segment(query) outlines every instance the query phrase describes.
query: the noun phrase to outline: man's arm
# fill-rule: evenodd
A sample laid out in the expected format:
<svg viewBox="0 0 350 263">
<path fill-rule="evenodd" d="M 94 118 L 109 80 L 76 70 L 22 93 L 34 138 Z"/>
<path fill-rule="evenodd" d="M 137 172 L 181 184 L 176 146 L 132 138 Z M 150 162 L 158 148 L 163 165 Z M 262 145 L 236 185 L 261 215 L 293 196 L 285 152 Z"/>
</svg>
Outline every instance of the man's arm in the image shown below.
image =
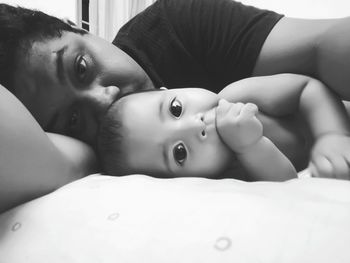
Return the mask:
<svg viewBox="0 0 350 263">
<path fill-rule="evenodd" d="M 255 116 L 258 110 L 255 104 L 230 103 L 225 100 L 220 100 L 219 104 L 216 110 L 216 127 L 222 139 L 229 148 L 235 153 L 237 158 L 247 174 L 245 180 L 252 181 L 282 181 L 295 178 L 297 177 L 296 170 L 289 160 L 267 137 L 263 136 L 263 127 L 261 123 Z"/>
<path fill-rule="evenodd" d="M 1 122 L 0 135 L 0 213 L 15 206 L 48 193 L 68 183 L 85 175 L 72 161 L 67 159 L 61 152 L 52 142 L 27 110 L 10 92 L 0 85 L 0 118 Z"/>
<path fill-rule="evenodd" d="M 344 165 L 349 161 L 350 155 L 350 128 L 349 119 L 347 115 L 343 103 L 334 95 L 335 94 L 319 81 L 306 76 L 290 74 L 280 74 L 271 76 L 250 78 L 232 84 L 226 87 L 220 94 L 221 97 L 229 98 L 233 101 L 251 102 L 257 104 L 260 110 L 271 116 L 281 117 L 292 114 L 301 114 L 306 120 L 316 141 L 312 154 L 312 163 L 316 165 L 319 174 L 326 177 L 330 176 L 334 176 L 338 178 L 349 178 L 349 167 Z M 324 165 L 326 160 L 331 162 Z"/>
<path fill-rule="evenodd" d="M 81 141 L 74 138 L 63 135 L 51 133 L 46 133 L 50 139 L 61 153 L 63 154 L 66 159 L 70 160 L 77 169 L 78 174 L 88 175 L 99 171 L 98 166 L 97 158 L 95 153 L 91 147 L 85 143 Z"/>
<path fill-rule="evenodd" d="M 350 17 L 337 19 L 325 19 L 321 20 L 299 19 L 283 17 L 275 26 L 267 38 L 263 46 L 255 66 L 253 73 L 254 76 L 263 75 L 269 75 L 287 72 L 302 74 L 312 76 L 322 81 L 335 92 L 344 100 L 350 100 L 350 89 L 348 86 L 350 82 Z"/>
</svg>

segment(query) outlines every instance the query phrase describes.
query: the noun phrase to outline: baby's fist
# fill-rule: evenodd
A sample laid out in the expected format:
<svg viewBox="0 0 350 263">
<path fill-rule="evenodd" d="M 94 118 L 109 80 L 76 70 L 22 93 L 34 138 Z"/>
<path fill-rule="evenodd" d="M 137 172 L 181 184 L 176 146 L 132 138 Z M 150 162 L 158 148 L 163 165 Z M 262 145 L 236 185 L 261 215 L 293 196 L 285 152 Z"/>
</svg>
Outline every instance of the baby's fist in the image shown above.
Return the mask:
<svg viewBox="0 0 350 263">
<path fill-rule="evenodd" d="M 261 123 L 255 116 L 258 111 L 257 105 L 250 103 L 245 104 L 241 103 L 230 103 L 225 100 L 220 100 L 216 111 L 217 117 L 216 119 L 217 123 L 217 128 L 220 135 L 224 142 L 234 151 L 238 153 L 243 152 L 246 148 L 255 143 L 262 137 L 263 133 L 263 128 Z"/>
</svg>

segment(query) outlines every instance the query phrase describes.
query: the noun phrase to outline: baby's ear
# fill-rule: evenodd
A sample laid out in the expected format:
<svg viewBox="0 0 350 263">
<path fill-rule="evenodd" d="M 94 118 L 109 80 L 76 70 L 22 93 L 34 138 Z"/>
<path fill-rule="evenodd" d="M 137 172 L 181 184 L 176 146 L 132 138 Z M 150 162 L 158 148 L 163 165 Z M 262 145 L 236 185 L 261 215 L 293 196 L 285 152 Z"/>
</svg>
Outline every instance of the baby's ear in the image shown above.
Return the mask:
<svg viewBox="0 0 350 263">
<path fill-rule="evenodd" d="M 160 90 L 167 90 L 167 88 L 165 87 L 160 87 Z"/>
</svg>

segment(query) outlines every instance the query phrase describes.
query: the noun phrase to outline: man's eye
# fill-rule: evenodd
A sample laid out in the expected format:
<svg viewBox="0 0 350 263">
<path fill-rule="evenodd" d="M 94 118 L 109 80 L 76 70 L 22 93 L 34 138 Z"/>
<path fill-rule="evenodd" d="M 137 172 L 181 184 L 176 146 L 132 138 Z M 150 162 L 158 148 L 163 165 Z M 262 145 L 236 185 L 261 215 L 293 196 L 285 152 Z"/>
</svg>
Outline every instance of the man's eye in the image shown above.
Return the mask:
<svg viewBox="0 0 350 263">
<path fill-rule="evenodd" d="M 77 76 L 79 80 L 84 80 L 86 77 L 88 67 L 86 59 L 85 60 L 84 56 L 78 56 L 76 60 L 75 67 L 75 71 Z"/>
<path fill-rule="evenodd" d="M 182 105 L 180 101 L 175 97 L 171 102 L 170 105 L 169 110 L 172 115 L 177 118 L 181 116 L 182 112 Z"/>
<path fill-rule="evenodd" d="M 178 164 L 182 166 L 186 160 L 187 156 L 187 151 L 185 147 L 182 143 L 178 143 L 173 149 L 173 155 L 175 160 Z"/>
<path fill-rule="evenodd" d="M 76 133 L 79 127 L 80 117 L 80 111 L 78 110 L 74 110 L 71 114 L 69 120 L 68 119 L 68 124 L 67 126 L 69 134 L 72 135 Z"/>
</svg>

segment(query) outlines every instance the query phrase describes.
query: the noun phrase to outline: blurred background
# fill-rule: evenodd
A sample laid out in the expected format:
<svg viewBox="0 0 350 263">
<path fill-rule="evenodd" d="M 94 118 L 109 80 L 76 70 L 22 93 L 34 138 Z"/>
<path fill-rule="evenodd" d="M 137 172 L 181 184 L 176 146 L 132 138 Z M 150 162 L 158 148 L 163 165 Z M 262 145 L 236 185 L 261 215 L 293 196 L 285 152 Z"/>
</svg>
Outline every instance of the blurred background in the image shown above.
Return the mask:
<svg viewBox="0 0 350 263">
<path fill-rule="evenodd" d="M 106 39 L 112 41 L 116 33 L 123 24 L 149 5 L 156 1 L 154 0 L 49 0 L 0 0 L 0 3 L 6 3 L 14 5 L 19 5 L 24 7 L 38 9 L 60 18 L 67 18 L 89 31 Z M 350 0 L 257 0 L 241 0 L 242 3 L 255 6 L 264 9 L 269 9 L 292 17 L 307 18 L 330 18 L 346 16 L 350 16 Z"/>
</svg>

